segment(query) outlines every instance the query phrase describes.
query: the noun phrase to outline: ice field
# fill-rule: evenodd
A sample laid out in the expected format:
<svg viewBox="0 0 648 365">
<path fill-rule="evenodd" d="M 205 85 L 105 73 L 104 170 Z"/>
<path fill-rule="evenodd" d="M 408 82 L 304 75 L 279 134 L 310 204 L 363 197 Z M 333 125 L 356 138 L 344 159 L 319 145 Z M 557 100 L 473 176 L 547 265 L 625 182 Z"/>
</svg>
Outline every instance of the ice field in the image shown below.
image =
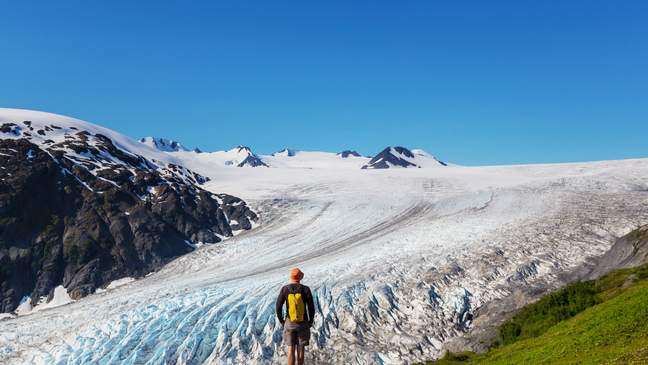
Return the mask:
<svg viewBox="0 0 648 365">
<path fill-rule="evenodd" d="M 293 156 L 263 156 L 270 168 L 239 168 L 223 165 L 218 156 L 188 152 L 162 153 L 145 148 L 136 152 L 177 163 L 213 179 L 204 188 L 239 196 L 262 217 L 254 229 L 217 244 L 206 244 L 142 279 L 128 281 L 66 305 L 0 320 L 0 363 L 17 364 L 272 364 L 285 362 L 280 327 L 274 315 L 274 301 L 291 268 L 297 266 L 305 272 L 304 283 L 314 290 L 317 312 L 307 362 L 326 364 L 399 364 L 438 356 L 444 343 L 471 328 L 477 309 L 530 287 L 546 292 L 564 281 L 563 275 L 576 269 L 589 259 L 605 252 L 615 238 L 648 221 L 648 159 L 549 165 L 475 167 L 454 166 L 412 169 L 359 170 L 366 158 L 335 159 L 333 154 L 306 151 Z"/>
</svg>

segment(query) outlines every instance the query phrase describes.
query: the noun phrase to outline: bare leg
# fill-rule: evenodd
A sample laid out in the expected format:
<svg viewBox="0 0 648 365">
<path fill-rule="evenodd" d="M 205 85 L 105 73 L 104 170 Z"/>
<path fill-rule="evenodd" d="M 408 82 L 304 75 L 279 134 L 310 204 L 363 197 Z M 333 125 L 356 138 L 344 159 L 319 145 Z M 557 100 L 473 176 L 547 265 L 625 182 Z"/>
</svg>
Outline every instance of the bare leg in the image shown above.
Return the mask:
<svg viewBox="0 0 648 365">
<path fill-rule="evenodd" d="M 288 347 L 288 365 L 295 365 L 295 348 L 296 346 L 291 345 L 289 346 Z"/>
<path fill-rule="evenodd" d="M 304 358 L 305 346 L 301 345 L 298 345 L 297 348 L 297 359 L 298 365 L 304 365 Z"/>
</svg>

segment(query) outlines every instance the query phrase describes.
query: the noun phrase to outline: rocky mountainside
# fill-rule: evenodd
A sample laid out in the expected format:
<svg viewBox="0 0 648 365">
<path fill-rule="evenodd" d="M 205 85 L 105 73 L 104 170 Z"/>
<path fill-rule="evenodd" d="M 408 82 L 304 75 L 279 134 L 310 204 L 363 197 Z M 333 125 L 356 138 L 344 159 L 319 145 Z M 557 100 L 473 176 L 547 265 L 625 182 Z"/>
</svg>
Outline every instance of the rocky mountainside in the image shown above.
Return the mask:
<svg viewBox="0 0 648 365">
<path fill-rule="evenodd" d="M 233 235 L 237 231 L 250 229 L 257 216 L 238 198 L 224 194 L 213 194 L 199 187 L 209 179 L 180 166 L 145 157 L 125 147 L 139 144 L 104 128 L 72 119 L 45 113 L 0 109 L 0 312 L 10 312 L 26 300 L 35 303 L 53 295 L 54 288 L 62 285 L 73 299 L 87 295 L 115 280 L 124 277 L 138 277 L 158 268 L 173 258 L 193 250 L 197 243 L 215 243 Z"/>
<path fill-rule="evenodd" d="M 648 263 L 648 226 L 642 226 L 617 240 L 613 246 L 602 256 L 596 260 L 595 265 L 585 277 L 590 280 L 598 278 L 611 270 L 635 267 Z"/>
<path fill-rule="evenodd" d="M 362 169 L 384 169 L 397 167 L 400 168 L 417 168 L 426 167 L 447 166 L 447 164 L 439 160 L 422 150 L 410 150 L 404 147 L 398 146 L 394 147 L 388 147 L 383 150 L 372 158 L 368 163 L 362 166 Z"/>
</svg>

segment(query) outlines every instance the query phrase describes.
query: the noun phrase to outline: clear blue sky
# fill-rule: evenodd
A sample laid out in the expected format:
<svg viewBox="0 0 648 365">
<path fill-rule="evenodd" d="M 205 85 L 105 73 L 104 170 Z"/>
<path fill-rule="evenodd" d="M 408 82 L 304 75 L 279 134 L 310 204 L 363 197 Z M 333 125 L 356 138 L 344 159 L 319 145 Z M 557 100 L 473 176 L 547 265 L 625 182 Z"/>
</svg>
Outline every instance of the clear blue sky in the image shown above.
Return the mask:
<svg viewBox="0 0 648 365">
<path fill-rule="evenodd" d="M 448 161 L 467 165 L 513 163 L 577 161 L 648 156 L 648 1 L 435 1 L 242 1 L 42 1 L 0 1 L 0 105 L 56 112 L 99 123 L 133 137 L 151 135 L 175 138 L 187 145 L 213 151 L 244 143 L 263 154 L 286 146 L 298 149 L 338 151 L 349 147 L 370 155 L 389 145 L 420 147 Z"/>
</svg>

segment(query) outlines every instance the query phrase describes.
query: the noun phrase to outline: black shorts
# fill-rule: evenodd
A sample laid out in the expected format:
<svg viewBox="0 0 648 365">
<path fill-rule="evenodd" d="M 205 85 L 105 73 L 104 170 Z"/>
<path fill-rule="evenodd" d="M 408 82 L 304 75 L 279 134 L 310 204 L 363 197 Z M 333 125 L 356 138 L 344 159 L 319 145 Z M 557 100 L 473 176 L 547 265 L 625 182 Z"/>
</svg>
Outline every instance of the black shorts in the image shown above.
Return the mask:
<svg viewBox="0 0 648 365">
<path fill-rule="evenodd" d="M 299 323 L 293 322 L 287 319 L 284 324 L 283 331 L 283 338 L 284 344 L 288 346 L 295 345 L 306 346 L 309 344 L 310 336 L 310 326 L 308 321 L 304 321 Z"/>
</svg>

